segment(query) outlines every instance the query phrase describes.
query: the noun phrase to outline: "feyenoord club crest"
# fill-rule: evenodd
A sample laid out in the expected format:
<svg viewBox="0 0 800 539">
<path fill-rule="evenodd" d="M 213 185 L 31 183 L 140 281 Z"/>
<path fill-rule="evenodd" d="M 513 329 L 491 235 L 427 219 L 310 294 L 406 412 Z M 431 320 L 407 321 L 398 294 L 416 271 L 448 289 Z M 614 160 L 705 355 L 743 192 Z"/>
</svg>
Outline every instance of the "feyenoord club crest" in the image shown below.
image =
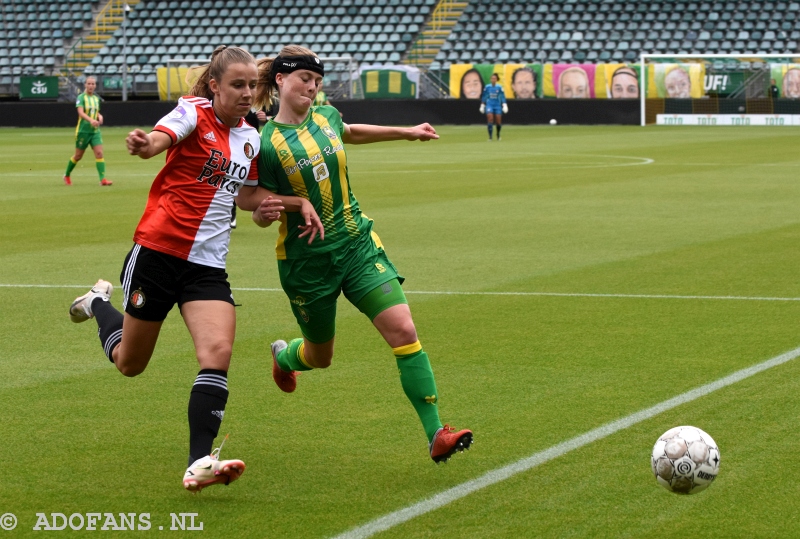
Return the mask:
<svg viewBox="0 0 800 539">
<path fill-rule="evenodd" d="M 130 300 L 132 305 L 136 308 L 140 308 L 144 306 L 146 299 L 144 294 L 141 289 L 136 289 L 131 296 Z"/>
<path fill-rule="evenodd" d="M 254 147 L 249 143 L 251 142 L 246 142 L 244 146 L 244 152 L 247 159 L 252 159 L 255 155 Z"/>
</svg>

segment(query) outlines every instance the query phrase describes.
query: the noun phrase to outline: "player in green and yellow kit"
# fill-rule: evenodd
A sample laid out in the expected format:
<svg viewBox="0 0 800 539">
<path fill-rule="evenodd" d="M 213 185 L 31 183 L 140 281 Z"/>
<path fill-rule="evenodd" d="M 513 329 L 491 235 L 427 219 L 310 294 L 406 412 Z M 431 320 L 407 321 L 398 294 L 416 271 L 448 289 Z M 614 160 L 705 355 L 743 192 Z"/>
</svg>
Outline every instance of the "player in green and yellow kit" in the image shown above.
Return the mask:
<svg viewBox="0 0 800 539">
<path fill-rule="evenodd" d="M 96 83 L 96 78 L 91 76 L 86 79 L 84 92 L 79 95 L 76 101 L 76 106 L 79 118 L 76 128 L 75 153 L 69 160 L 63 180 L 66 185 L 72 185 L 70 175 L 77 164 L 82 158 L 87 147 L 91 146 L 95 156 L 97 170 L 101 186 L 109 186 L 113 183 L 105 178 L 105 167 L 102 136 L 99 129 L 103 122 L 103 116 L 99 113 L 100 107 L 100 97 L 95 95 Z"/>
<path fill-rule="evenodd" d="M 256 99 L 258 105 L 277 89 L 281 102 L 279 113 L 262 128 L 259 162 L 259 187 L 240 193 L 239 204 L 242 209 L 254 211 L 252 219 L 261 226 L 267 226 L 275 219 L 274 198 L 280 199 L 286 211 L 280 215 L 279 237 L 276 249 L 280 279 L 303 336 L 287 343 L 281 340 L 272 343 L 273 378 L 281 390 L 292 393 L 296 386 L 296 372 L 331 366 L 334 348 L 336 305 L 340 293 L 367 316 L 393 350 L 399 370 L 402 388 L 419 416 L 428 439 L 430 456 L 437 463 L 470 446 L 474 435 L 467 429 L 457 431 L 440 422 L 438 410 L 438 394 L 430 362 L 418 339 L 408 304 L 400 285 L 404 281 L 388 257 L 370 219 L 363 214 L 350 188 L 344 143 L 358 144 L 395 140 L 431 140 L 439 137 L 428 123 L 409 128 L 344 124 L 333 106 L 312 106 L 324 76 L 324 65 L 313 52 L 298 46 L 287 46 L 276 59 L 259 59 L 259 87 Z M 315 227 L 302 210 L 311 203 L 325 231 L 321 241 L 314 241 Z"/>
</svg>

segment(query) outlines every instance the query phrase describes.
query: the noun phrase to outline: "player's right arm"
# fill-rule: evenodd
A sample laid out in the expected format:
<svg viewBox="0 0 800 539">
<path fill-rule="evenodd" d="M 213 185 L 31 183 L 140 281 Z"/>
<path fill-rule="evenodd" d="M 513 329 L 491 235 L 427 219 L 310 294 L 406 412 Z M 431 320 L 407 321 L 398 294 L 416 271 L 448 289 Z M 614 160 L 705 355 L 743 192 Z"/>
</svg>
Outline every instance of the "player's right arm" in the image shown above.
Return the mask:
<svg viewBox="0 0 800 539">
<path fill-rule="evenodd" d="M 92 119 L 85 111 L 83 107 L 77 107 L 77 111 L 80 118 L 87 122 L 93 127 L 98 127 L 101 123 L 97 120 Z"/>
<path fill-rule="evenodd" d="M 308 243 L 311 244 L 318 233 L 320 240 L 324 240 L 324 228 L 313 205 L 310 201 L 302 197 L 287 195 L 277 195 L 260 185 L 258 186 L 243 186 L 236 198 L 237 206 L 243 210 L 252 212 L 252 219 L 259 227 L 266 228 L 279 219 L 281 212 L 298 212 L 303 219 L 304 224 L 298 227 L 303 231 L 298 237 L 310 237 Z"/>
<path fill-rule="evenodd" d="M 130 132 L 126 139 L 126 145 L 128 150 L 131 155 L 137 155 L 143 159 L 148 159 L 161 153 L 172 145 L 172 138 L 166 133 L 159 131 L 154 131 L 149 134 L 140 129 L 136 129 Z"/>
</svg>

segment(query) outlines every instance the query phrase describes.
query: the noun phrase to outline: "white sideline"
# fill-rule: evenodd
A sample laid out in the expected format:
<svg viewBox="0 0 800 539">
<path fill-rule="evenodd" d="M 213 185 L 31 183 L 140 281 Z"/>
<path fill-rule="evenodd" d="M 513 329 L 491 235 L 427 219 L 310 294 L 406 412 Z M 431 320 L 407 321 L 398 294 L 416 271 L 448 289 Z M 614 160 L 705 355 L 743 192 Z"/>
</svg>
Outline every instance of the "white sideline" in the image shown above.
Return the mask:
<svg viewBox="0 0 800 539">
<path fill-rule="evenodd" d="M 477 478 L 458 485 L 410 506 L 385 515 L 334 537 L 333 539 L 364 539 L 430 512 L 479 490 L 497 483 L 615 433 L 673 408 L 709 394 L 717 390 L 745 379 L 758 373 L 800 357 L 800 347 L 753 366 L 740 370 L 718 380 L 689 391 L 651 407 L 604 425 L 506 466 L 491 471 Z"/>
<path fill-rule="evenodd" d="M 405 294 L 432 295 L 443 295 L 466 296 L 472 295 L 483 296 L 525 296 L 606 298 L 653 299 L 714 300 L 763 301 L 772 301 L 787 302 L 800 301 L 800 297 L 735 296 L 687 295 L 647 294 L 581 293 L 535 292 L 504 292 L 478 291 L 474 292 L 464 291 L 423 291 L 405 290 Z M 35 284 L 0 284 L 0 288 L 88 288 L 88 285 L 57 285 Z M 232 291 L 283 292 L 281 288 L 231 287 Z"/>
</svg>

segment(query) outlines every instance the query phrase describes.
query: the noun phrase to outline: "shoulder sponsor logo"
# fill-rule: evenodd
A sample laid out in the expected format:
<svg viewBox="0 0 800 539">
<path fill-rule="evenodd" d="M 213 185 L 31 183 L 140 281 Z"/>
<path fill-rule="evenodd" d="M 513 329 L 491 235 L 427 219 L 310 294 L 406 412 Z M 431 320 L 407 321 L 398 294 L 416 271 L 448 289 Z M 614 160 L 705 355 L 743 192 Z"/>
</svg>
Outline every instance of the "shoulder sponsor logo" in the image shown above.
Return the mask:
<svg viewBox="0 0 800 539">
<path fill-rule="evenodd" d="M 217 142 L 213 131 L 209 131 L 211 132 L 206 133 L 203 138 L 212 142 Z"/>
<path fill-rule="evenodd" d="M 244 144 L 244 153 L 247 159 L 253 159 L 255 155 L 255 151 L 253 146 L 249 141 Z"/>
<path fill-rule="evenodd" d="M 186 115 L 186 111 L 182 106 L 178 106 L 174 109 L 168 115 L 168 117 L 173 119 L 177 119 L 181 118 Z"/>
</svg>

